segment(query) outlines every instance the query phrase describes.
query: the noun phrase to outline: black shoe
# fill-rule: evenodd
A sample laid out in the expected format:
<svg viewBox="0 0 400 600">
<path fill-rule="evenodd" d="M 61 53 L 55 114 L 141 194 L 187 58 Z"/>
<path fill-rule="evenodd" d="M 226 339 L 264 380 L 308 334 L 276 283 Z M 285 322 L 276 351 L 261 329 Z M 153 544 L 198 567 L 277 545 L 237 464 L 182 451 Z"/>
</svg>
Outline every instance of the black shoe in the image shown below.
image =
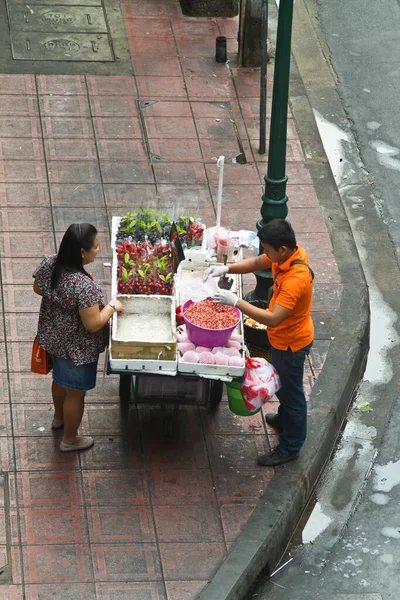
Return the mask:
<svg viewBox="0 0 400 600">
<path fill-rule="evenodd" d="M 275 466 L 283 464 L 296 458 L 299 456 L 299 453 L 291 454 L 286 454 L 278 446 L 270 452 L 264 455 L 259 455 L 257 463 L 264 466 Z"/>
<path fill-rule="evenodd" d="M 282 430 L 282 425 L 281 418 L 278 414 L 268 413 L 265 415 L 265 419 L 266 423 L 275 428 L 278 430 Z"/>
</svg>

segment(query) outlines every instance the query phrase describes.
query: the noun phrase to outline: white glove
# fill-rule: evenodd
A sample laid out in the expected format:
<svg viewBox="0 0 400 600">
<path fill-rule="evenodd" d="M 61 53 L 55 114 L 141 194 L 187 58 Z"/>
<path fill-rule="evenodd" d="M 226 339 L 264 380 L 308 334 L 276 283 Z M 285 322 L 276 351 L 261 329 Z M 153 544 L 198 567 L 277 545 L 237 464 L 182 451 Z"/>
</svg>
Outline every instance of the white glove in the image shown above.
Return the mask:
<svg viewBox="0 0 400 600">
<path fill-rule="evenodd" d="M 227 290 L 224 290 L 220 289 L 214 294 L 213 299 L 216 303 L 223 304 L 234 307 L 239 299 L 234 293 Z"/>
<path fill-rule="evenodd" d="M 203 281 L 207 281 L 207 280 L 210 276 L 213 277 L 220 277 L 224 275 L 229 272 L 229 267 L 224 265 L 220 265 L 216 266 L 215 265 L 207 268 L 203 275 Z"/>
</svg>

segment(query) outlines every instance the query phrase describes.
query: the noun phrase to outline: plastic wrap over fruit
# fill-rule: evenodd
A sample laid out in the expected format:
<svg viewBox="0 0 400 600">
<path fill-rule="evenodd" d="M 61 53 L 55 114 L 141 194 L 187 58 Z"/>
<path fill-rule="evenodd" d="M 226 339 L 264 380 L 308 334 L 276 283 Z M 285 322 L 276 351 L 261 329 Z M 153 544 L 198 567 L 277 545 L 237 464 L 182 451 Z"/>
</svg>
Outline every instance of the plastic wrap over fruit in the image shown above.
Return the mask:
<svg viewBox="0 0 400 600">
<path fill-rule="evenodd" d="M 230 364 L 230 360 L 228 356 L 220 352 L 218 352 L 213 355 L 215 358 L 215 364 L 221 366 L 227 366 Z"/>
<path fill-rule="evenodd" d="M 238 341 L 230 339 L 232 340 L 228 341 L 227 346 L 229 348 L 235 348 L 240 351 L 241 345 Z"/>
<path fill-rule="evenodd" d="M 195 347 L 193 343 L 189 342 L 180 342 L 177 344 L 178 348 L 178 349 L 182 355 L 187 352 L 190 351 L 194 351 L 195 349 Z"/>
<path fill-rule="evenodd" d="M 243 336 L 235 331 L 231 334 L 230 342 L 231 341 L 235 341 L 240 343 L 241 345 L 243 342 Z"/>
<path fill-rule="evenodd" d="M 240 367 L 242 367 L 244 363 L 244 361 L 242 357 L 238 356 L 234 356 L 230 357 L 227 357 L 229 362 L 229 366 Z"/>
<path fill-rule="evenodd" d="M 229 348 L 224 347 L 223 349 L 223 353 L 229 357 L 238 356 L 240 356 L 240 353 L 238 349 L 237 348 L 227 347 Z"/>
<path fill-rule="evenodd" d="M 182 331 L 178 331 L 177 335 L 177 339 L 179 343 L 185 343 L 190 342 L 190 341 L 187 335 L 186 330 Z"/>
<path fill-rule="evenodd" d="M 199 361 L 199 355 L 194 351 L 188 351 L 184 353 L 182 359 L 184 362 L 193 363 L 198 363 Z"/>
<path fill-rule="evenodd" d="M 224 347 L 221 346 L 217 346 L 213 348 L 212 351 L 213 354 L 222 353 L 223 355 Z"/>
<path fill-rule="evenodd" d="M 201 352 L 199 355 L 199 363 L 210 365 L 215 363 L 214 355 L 210 352 Z"/>
<path fill-rule="evenodd" d="M 210 352 L 211 354 L 212 349 L 208 347 L 202 346 L 196 346 L 195 350 L 200 354 L 200 353 L 205 352 Z"/>
</svg>

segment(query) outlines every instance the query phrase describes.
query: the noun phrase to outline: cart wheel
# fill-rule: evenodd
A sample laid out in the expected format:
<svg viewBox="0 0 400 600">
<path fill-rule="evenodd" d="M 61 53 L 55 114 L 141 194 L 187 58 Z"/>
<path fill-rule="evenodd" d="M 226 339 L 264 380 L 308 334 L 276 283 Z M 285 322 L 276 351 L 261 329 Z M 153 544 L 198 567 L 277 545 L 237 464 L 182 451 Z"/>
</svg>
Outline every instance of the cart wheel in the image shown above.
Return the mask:
<svg viewBox="0 0 400 600">
<path fill-rule="evenodd" d="M 121 402 L 129 402 L 131 394 L 132 386 L 132 374 L 120 374 L 119 389 L 119 396 Z"/>
<path fill-rule="evenodd" d="M 223 393 L 223 382 L 219 380 L 210 380 L 210 384 L 208 400 L 208 407 L 211 409 L 216 409 L 221 401 Z"/>
</svg>

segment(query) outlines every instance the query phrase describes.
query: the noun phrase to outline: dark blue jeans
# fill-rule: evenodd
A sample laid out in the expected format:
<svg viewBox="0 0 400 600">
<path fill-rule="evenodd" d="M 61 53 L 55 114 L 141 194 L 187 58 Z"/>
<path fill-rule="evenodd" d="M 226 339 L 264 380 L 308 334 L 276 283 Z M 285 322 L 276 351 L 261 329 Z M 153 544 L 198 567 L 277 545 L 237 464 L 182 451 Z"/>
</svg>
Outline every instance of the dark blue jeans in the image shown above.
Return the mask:
<svg viewBox="0 0 400 600">
<path fill-rule="evenodd" d="M 272 363 L 279 375 L 282 387 L 276 394 L 279 400 L 278 414 L 281 420 L 282 426 L 282 430 L 279 437 L 279 448 L 284 452 L 288 454 L 293 454 L 299 452 L 305 442 L 307 431 L 307 405 L 303 385 L 304 365 L 306 357 L 309 354 L 312 344 L 311 344 L 293 353 L 289 347 L 286 351 L 272 348 Z"/>
</svg>

